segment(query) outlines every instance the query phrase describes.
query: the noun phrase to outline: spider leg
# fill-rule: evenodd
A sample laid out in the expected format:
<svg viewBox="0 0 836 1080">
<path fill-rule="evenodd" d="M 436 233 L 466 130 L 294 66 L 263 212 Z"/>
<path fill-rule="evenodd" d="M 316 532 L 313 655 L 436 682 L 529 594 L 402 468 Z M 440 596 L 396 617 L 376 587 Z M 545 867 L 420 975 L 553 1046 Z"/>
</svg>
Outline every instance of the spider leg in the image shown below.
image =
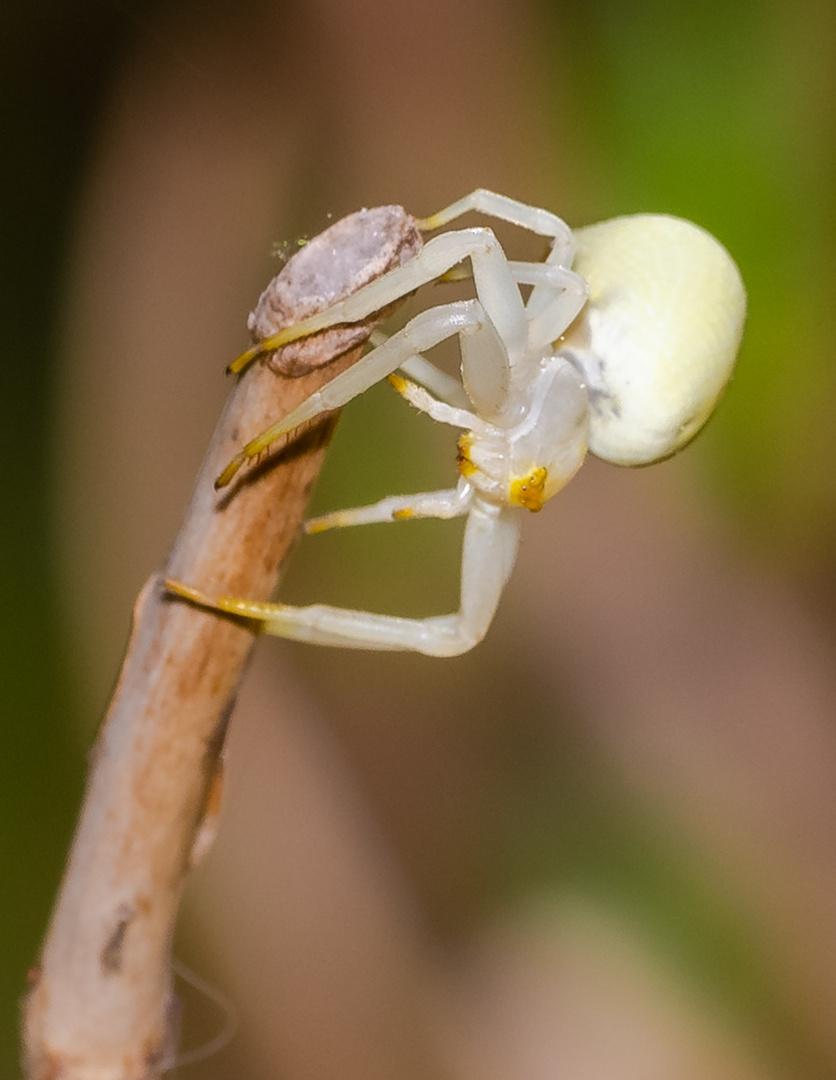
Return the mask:
<svg viewBox="0 0 836 1080">
<path fill-rule="evenodd" d="M 571 324 L 580 312 L 588 299 L 588 284 L 580 275 L 564 266 L 548 262 L 529 262 L 509 261 L 508 265 L 516 285 L 529 285 L 534 286 L 525 307 L 528 324 L 528 350 L 534 352 L 556 341 Z M 440 397 L 445 398 L 444 394 L 431 385 L 430 378 L 422 378 L 420 366 L 409 368 L 402 364 L 402 369 L 413 378 L 429 387 Z M 439 371 L 440 380 L 450 380 L 448 376 Z M 470 273 L 466 271 L 460 276 L 469 277 Z M 458 387 L 455 379 L 449 381 Z"/>
<path fill-rule="evenodd" d="M 323 387 L 290 413 L 252 440 L 234 457 L 216 480 L 216 488 L 227 486 L 244 462 L 257 456 L 283 435 L 326 412 L 340 407 L 393 372 L 405 362 L 448 337 L 459 334 L 463 356 L 482 357 L 482 368 L 488 373 L 498 364 L 508 364 L 501 341 L 496 345 L 497 333 L 478 300 L 456 302 L 430 309 L 417 315 L 401 330 Z M 435 401 L 435 408 L 452 411 L 445 415 L 444 421 L 475 430 L 489 430 L 488 426 L 472 413 Z M 449 419 L 454 413 L 462 419 Z M 428 393 L 427 400 L 434 401 Z"/>
<path fill-rule="evenodd" d="M 478 297 L 511 353 L 521 353 L 525 346 L 525 313 L 519 291 L 512 278 L 504 252 L 491 230 L 486 228 L 473 228 L 444 233 L 432 239 L 410 260 L 323 311 L 282 330 L 254 346 L 230 365 L 229 371 L 240 371 L 257 356 L 336 325 L 359 322 L 427 283 L 437 279 L 466 259 L 471 260 Z"/>
<path fill-rule="evenodd" d="M 416 354 L 400 365 L 400 370 L 412 379 L 424 386 L 439 399 L 455 407 L 466 408 L 471 405 L 461 382 L 446 373 L 424 357 Z"/>
<path fill-rule="evenodd" d="M 554 239 L 550 260 L 563 265 L 570 265 L 574 247 L 573 231 L 562 219 L 550 212 L 484 189 L 478 189 L 435 214 L 418 222 L 420 231 L 430 231 L 445 225 L 472 210 L 522 227 L 530 231 Z"/>
<path fill-rule="evenodd" d="M 479 325 L 485 314 L 477 300 L 456 302 L 430 309 L 417 315 L 402 329 L 313 394 L 295 409 L 249 442 L 230 462 L 215 482 L 217 488 L 226 486 L 245 462 L 257 456 L 283 435 L 326 412 L 342 406 L 390 374 L 413 355 L 430 348 L 446 338 Z"/>
<path fill-rule="evenodd" d="M 528 321 L 528 349 L 537 353 L 542 347 L 552 344 L 566 331 L 587 302 L 589 290 L 585 279 L 570 269 L 549 263 L 510 262 L 509 266 L 516 283 L 534 286 L 526 306 L 526 314 Z"/>
<path fill-rule="evenodd" d="M 396 374 L 389 374 L 388 381 L 395 391 L 416 409 L 427 414 L 432 420 L 486 435 L 494 433 L 492 426 L 484 421 L 472 411 L 459 408 L 438 400 L 423 387 Z"/>
<path fill-rule="evenodd" d="M 463 548 L 460 610 L 454 614 L 423 619 L 409 619 L 319 605 L 304 607 L 256 602 L 227 597 L 212 599 L 175 581 L 165 582 L 169 591 L 201 606 L 257 621 L 264 633 L 324 645 L 380 650 L 414 651 L 435 656 L 454 656 L 469 650 L 483 638 L 491 622 L 515 559 L 520 526 L 515 514 L 480 502 L 473 505 L 468 518 Z"/>
<path fill-rule="evenodd" d="M 371 505 L 332 512 L 306 521 L 304 525 L 304 533 L 309 534 L 317 533 L 334 528 L 421 518 L 451 519 L 467 513 L 473 496 L 473 489 L 465 480 L 454 489 L 401 496 L 391 496 Z"/>
<path fill-rule="evenodd" d="M 400 368 L 407 376 L 424 386 L 439 399 L 457 407 L 467 408 L 470 404 L 461 382 L 446 373 L 422 355 L 416 354 L 401 362 Z M 390 335 L 377 329 L 370 335 L 369 342 L 373 347 L 378 347 L 389 340 Z"/>
<path fill-rule="evenodd" d="M 467 513 L 473 494 L 471 486 L 463 479 L 457 488 L 422 494 L 388 497 L 372 505 L 333 512 L 307 521 L 304 527 L 306 533 L 320 532 L 336 527 L 428 517 L 447 519 Z M 474 414 L 437 400 L 422 387 L 393 374 L 388 377 L 390 385 L 413 406 L 437 421 L 463 428 L 487 433 L 489 428 Z"/>
</svg>

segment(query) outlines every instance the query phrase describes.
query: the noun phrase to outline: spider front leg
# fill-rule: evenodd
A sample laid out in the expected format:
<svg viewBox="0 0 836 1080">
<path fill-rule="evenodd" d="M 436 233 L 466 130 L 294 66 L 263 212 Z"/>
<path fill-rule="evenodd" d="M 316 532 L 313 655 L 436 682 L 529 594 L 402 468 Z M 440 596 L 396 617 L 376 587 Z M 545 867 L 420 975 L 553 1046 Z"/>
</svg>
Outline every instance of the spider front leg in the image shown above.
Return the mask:
<svg viewBox="0 0 836 1080">
<path fill-rule="evenodd" d="M 471 211 L 475 211 L 518 226 L 553 240 L 552 251 L 548 261 L 570 266 L 574 247 L 573 231 L 561 218 L 550 212 L 485 189 L 477 189 L 440 211 L 418 222 L 420 231 L 430 231 L 443 226 Z"/>
<path fill-rule="evenodd" d="M 414 651 L 433 656 L 454 656 L 469 650 L 483 638 L 489 627 L 515 560 L 520 526 L 515 513 L 478 501 L 473 504 L 468 517 L 463 547 L 460 610 L 454 614 L 423 619 L 410 619 L 320 605 L 304 607 L 256 602 L 227 597 L 211 599 L 196 590 L 172 581 L 166 583 L 170 591 L 201 606 L 256 621 L 267 634 L 324 645 L 390 651 Z"/>
<path fill-rule="evenodd" d="M 528 332 L 527 344 L 529 352 L 536 352 L 554 343 L 568 328 L 588 301 L 589 289 L 584 277 L 564 266 L 551 262 L 531 262 L 509 261 L 508 266 L 516 285 L 533 285 L 525 310 Z M 407 374 L 426 385 L 444 400 L 454 400 L 458 384 L 421 357 L 414 357 L 401 367 Z M 380 331 L 375 331 L 370 340 L 385 338 Z M 460 276 L 465 279 L 473 276 L 465 269 Z"/>
<path fill-rule="evenodd" d="M 340 407 L 428 349 L 454 335 L 459 335 L 464 360 L 468 356 L 481 357 L 481 367 L 487 373 L 508 363 L 505 349 L 479 301 L 469 300 L 440 306 L 421 313 L 413 318 L 404 328 L 312 395 L 298 407 L 247 444 L 231 461 L 215 482 L 218 489 L 227 486 L 245 461 L 256 457 L 283 435 L 326 412 Z M 480 421 L 469 412 L 463 421 L 445 421 L 478 427 Z"/>
<path fill-rule="evenodd" d="M 220 488 L 227 486 L 243 464 L 256 457 L 282 436 L 326 412 L 339 408 L 396 370 L 413 356 L 426 350 L 455 334 L 477 327 L 484 314 L 477 301 L 462 301 L 431 309 L 416 316 L 406 326 L 313 394 L 295 409 L 244 446 L 216 480 L 215 487 Z"/>
<path fill-rule="evenodd" d="M 424 285 L 440 278 L 464 260 L 470 260 L 478 297 L 511 353 L 520 352 L 525 348 L 525 310 L 502 248 L 490 228 L 473 228 L 442 234 L 429 241 L 412 259 L 316 315 L 307 318 L 270 336 L 246 352 L 229 366 L 230 372 L 239 372 L 258 356 L 289 343 L 341 324 L 360 322 Z"/>
</svg>

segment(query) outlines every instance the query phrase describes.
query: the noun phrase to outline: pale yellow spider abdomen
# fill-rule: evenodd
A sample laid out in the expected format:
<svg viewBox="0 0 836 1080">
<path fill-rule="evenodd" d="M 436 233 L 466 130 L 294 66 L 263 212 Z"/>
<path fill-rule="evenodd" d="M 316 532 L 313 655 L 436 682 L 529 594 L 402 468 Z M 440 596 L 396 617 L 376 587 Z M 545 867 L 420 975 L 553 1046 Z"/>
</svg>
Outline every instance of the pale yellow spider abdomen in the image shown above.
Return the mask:
<svg viewBox="0 0 836 1080">
<path fill-rule="evenodd" d="M 739 271 L 726 250 L 714 237 L 690 222 L 669 216 L 648 214 L 617 218 L 575 231 L 577 249 L 572 268 L 589 283 L 589 302 L 560 344 L 581 365 L 590 393 L 590 449 L 595 455 L 618 465 L 643 465 L 673 454 L 693 438 L 711 414 L 731 375 L 745 321 L 746 295 Z"/>
</svg>

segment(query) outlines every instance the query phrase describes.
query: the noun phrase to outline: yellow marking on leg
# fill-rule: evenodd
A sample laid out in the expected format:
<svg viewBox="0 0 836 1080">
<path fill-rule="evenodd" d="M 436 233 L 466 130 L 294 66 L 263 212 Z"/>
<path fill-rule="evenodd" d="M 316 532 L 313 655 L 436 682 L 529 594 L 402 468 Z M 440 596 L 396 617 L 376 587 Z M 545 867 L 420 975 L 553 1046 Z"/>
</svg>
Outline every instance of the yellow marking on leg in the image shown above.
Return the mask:
<svg viewBox="0 0 836 1080">
<path fill-rule="evenodd" d="M 438 283 L 450 283 L 472 279 L 473 275 L 469 265 L 463 262 L 452 268 L 437 279 Z"/>
<path fill-rule="evenodd" d="M 204 594 L 197 590 L 180 582 L 175 579 L 165 578 L 164 585 L 166 591 L 204 607 L 216 607 L 215 603 Z"/>
<path fill-rule="evenodd" d="M 266 351 L 262 343 L 258 343 L 247 350 L 229 364 L 226 370 L 228 374 L 236 374 L 242 371 L 253 361 Z"/>
<path fill-rule="evenodd" d="M 286 344 L 309 336 L 325 326 L 319 319 L 319 315 L 313 315 L 279 331 L 275 334 L 257 343 L 243 353 L 227 367 L 227 373 L 238 373 L 248 366 L 251 362 L 263 354 L 274 351 Z"/>
<path fill-rule="evenodd" d="M 466 432 L 458 438 L 457 449 L 457 464 L 459 472 L 463 477 L 467 478 L 478 472 L 478 468 L 473 462 L 470 455 L 474 439 L 472 432 Z"/>
<path fill-rule="evenodd" d="M 426 390 L 417 383 L 403 377 L 397 374 L 390 374 L 387 379 L 393 389 L 411 405 L 421 411 L 426 411 L 426 406 L 423 404 L 429 396 Z"/>
<path fill-rule="evenodd" d="M 392 512 L 392 520 L 409 520 L 415 516 L 415 511 L 411 508 L 405 508 L 397 509 Z"/>
<path fill-rule="evenodd" d="M 548 474 L 546 467 L 536 467 L 527 476 L 512 480 L 509 486 L 509 499 L 511 503 L 525 508 L 533 512 L 537 512 L 541 510 L 544 504 L 543 494 Z"/>
<path fill-rule="evenodd" d="M 335 528 L 344 527 L 346 524 L 344 513 L 337 511 L 316 518 L 310 519 L 303 524 L 303 530 L 306 535 L 311 535 L 326 531 Z"/>
<path fill-rule="evenodd" d="M 196 589 L 174 579 L 167 578 L 164 583 L 166 590 L 200 607 L 261 622 L 267 621 L 278 613 L 285 605 L 241 599 L 233 597 L 223 596 L 213 599 Z"/>
<path fill-rule="evenodd" d="M 276 423 L 246 444 L 240 452 L 236 454 L 214 482 L 216 491 L 228 485 L 244 463 L 258 457 L 263 451 L 267 450 L 283 436 L 289 436 L 294 432 L 299 431 L 309 422 L 305 420 L 291 428 L 285 428 L 283 419 Z"/>
<path fill-rule="evenodd" d="M 427 232 L 432 231 L 446 223 L 446 218 L 442 210 L 426 218 L 417 220 L 417 227 L 420 232 Z"/>
<path fill-rule="evenodd" d="M 248 455 L 244 452 L 239 452 L 229 463 L 214 482 L 215 489 L 218 490 L 228 485 L 247 459 Z"/>
<path fill-rule="evenodd" d="M 280 613 L 287 606 L 282 604 L 254 601 L 233 597 L 223 596 L 216 599 L 214 606 L 221 611 L 229 614 L 263 623 L 270 620 Z"/>
<path fill-rule="evenodd" d="M 306 535 L 313 535 L 322 532 L 327 531 L 332 528 L 337 527 L 336 523 L 321 518 L 303 523 L 303 530 Z"/>
</svg>

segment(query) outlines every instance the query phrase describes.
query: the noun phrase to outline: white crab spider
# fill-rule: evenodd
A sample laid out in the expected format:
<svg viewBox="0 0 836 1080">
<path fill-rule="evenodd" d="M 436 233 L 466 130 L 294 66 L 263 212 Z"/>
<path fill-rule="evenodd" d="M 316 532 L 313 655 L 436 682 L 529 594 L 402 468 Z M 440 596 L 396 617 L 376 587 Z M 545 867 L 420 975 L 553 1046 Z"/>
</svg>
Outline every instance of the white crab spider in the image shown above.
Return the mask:
<svg viewBox="0 0 836 1080">
<path fill-rule="evenodd" d="M 335 325 L 360 321 L 469 259 L 477 297 L 427 309 L 245 447 L 218 478 L 218 486 L 226 486 L 241 465 L 304 422 L 339 407 L 385 377 L 408 402 L 437 421 L 465 430 L 459 441 L 459 481 L 451 490 L 387 498 L 373 505 L 336 512 L 307 522 L 306 531 L 419 517 L 450 518 L 467 515 L 461 570 L 461 601 L 458 613 L 425 619 L 409 619 L 318 605 L 300 607 L 225 597 L 211 599 L 181 582 L 167 581 L 168 590 L 201 605 L 258 621 L 266 633 L 321 644 L 452 656 L 468 650 L 485 636 L 516 558 L 520 507 L 536 511 L 576 474 L 588 450 L 618 465 L 642 465 L 671 455 L 693 437 L 710 415 L 732 371 L 745 317 L 745 293 L 736 265 L 716 239 L 689 222 L 655 214 L 620 218 L 575 231 L 552 213 L 479 189 L 418 225 L 429 232 L 474 209 L 551 239 L 545 262 L 509 262 L 491 228 L 469 228 L 443 233 L 428 241 L 412 259 L 320 313 L 276 334 L 245 354 L 237 369 L 254 356 Z M 461 349 L 461 385 L 422 357 L 425 351 L 456 334 Z M 532 286 L 526 302 L 519 286 Z"/>
</svg>

